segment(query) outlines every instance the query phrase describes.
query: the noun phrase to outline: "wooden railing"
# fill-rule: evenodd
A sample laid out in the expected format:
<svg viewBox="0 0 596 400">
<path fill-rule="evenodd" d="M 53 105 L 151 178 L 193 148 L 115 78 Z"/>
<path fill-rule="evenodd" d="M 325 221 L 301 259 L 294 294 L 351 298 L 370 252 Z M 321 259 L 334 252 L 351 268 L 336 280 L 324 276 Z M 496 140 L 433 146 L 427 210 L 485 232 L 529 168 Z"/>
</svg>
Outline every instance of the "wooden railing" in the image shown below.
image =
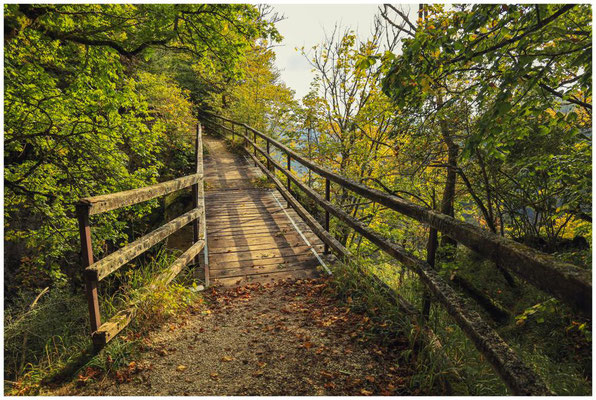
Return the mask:
<svg viewBox="0 0 596 400">
<path fill-rule="evenodd" d="M 165 271 L 160 274 L 147 288 L 151 290 L 170 283 L 191 260 L 198 261 L 198 255 L 204 249 L 205 285 L 209 286 L 209 274 L 204 195 L 202 132 L 201 126 L 197 125 L 195 146 L 196 156 L 195 174 L 146 187 L 109 194 L 80 199 L 76 205 L 82 251 L 83 263 L 92 339 L 95 347 L 100 348 L 112 339 L 129 324 L 135 313 L 135 304 L 130 304 L 102 325 L 98 297 L 98 283 L 134 258 L 140 255 L 184 226 L 193 222 L 193 245 L 188 249 Z M 94 261 L 89 216 L 140 203 L 181 190 L 192 185 L 193 209 L 189 211 L 98 261 Z"/>
<path fill-rule="evenodd" d="M 441 232 L 496 263 L 529 283 L 568 304 L 586 315 L 591 315 L 592 294 L 591 273 L 571 264 L 563 263 L 548 255 L 460 220 L 417 205 L 402 198 L 376 190 L 344 177 L 316 164 L 278 141 L 247 125 L 221 116 L 205 113 L 208 117 L 205 121 L 222 135 L 226 132 L 233 137 L 243 138 L 246 153 L 275 184 L 282 195 L 310 227 L 317 236 L 341 258 L 350 260 L 351 256 L 348 250 L 329 233 L 329 214 L 332 214 L 394 258 L 415 272 L 427 288 L 444 307 L 458 325 L 500 376 L 513 393 L 520 395 L 542 395 L 551 393 L 537 374 L 525 365 L 517 355 L 490 325 L 486 323 L 478 313 L 468 308 L 463 299 L 438 273 L 429 263 L 416 257 L 401 246 L 385 238 L 338 207 L 331 203 L 329 194 L 331 182 L 429 226 L 433 230 Z M 298 179 L 291 171 L 291 160 L 296 160 L 302 165 L 325 179 L 325 193 L 324 197 Z M 323 226 L 302 206 L 289 189 L 292 183 L 325 210 L 325 222 Z M 287 162 L 285 168 L 271 156 L 271 144 L 285 154 Z M 403 309 L 411 311 L 413 307 L 397 295 Z M 287 179 L 284 185 L 276 176 L 275 170 L 279 170 Z M 264 149 L 258 145 L 259 137 L 266 144 Z M 261 155 L 266 160 L 266 165 L 260 160 Z M 378 282 L 380 278 L 372 277 Z"/>
</svg>

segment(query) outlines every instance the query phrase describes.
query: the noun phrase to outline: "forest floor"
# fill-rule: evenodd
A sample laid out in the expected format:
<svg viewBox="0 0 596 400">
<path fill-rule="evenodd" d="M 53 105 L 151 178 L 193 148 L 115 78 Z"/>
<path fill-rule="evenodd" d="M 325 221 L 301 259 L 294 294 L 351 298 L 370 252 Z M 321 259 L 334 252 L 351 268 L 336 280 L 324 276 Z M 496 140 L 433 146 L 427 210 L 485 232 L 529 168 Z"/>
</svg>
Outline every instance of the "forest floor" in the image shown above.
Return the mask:
<svg viewBox="0 0 596 400">
<path fill-rule="evenodd" d="M 413 372 L 401 358 L 401 353 L 408 349 L 407 339 L 402 337 L 379 337 L 371 331 L 371 322 L 367 316 L 353 311 L 333 295 L 327 278 L 303 280 L 289 280 L 231 288 L 214 288 L 206 292 L 207 300 L 204 306 L 182 321 L 165 325 L 151 333 L 143 341 L 143 349 L 138 359 L 116 373 L 92 379 L 83 372 L 76 380 L 50 394 L 56 395 L 349 395 L 402 395 L 415 394 L 408 388 L 409 377 Z"/>
</svg>

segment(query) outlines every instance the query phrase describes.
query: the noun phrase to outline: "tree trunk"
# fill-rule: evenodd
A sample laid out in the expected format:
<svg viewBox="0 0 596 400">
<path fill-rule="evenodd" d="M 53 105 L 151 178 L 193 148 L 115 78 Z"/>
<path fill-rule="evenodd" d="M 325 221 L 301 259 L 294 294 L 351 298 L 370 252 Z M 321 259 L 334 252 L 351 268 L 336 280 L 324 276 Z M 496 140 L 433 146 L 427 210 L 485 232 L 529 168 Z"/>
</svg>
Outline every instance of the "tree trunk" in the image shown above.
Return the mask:
<svg viewBox="0 0 596 400">
<path fill-rule="evenodd" d="M 443 194 L 440 212 L 453 217 L 454 213 L 455 192 L 457 176 L 457 159 L 459 152 L 459 146 L 454 142 L 448 126 L 448 121 L 441 117 L 439 124 L 443 140 L 447 147 L 448 155 L 445 187 Z M 441 240 L 441 245 L 445 250 L 445 259 L 449 261 L 455 258 L 457 242 L 446 235 L 442 235 Z M 443 104 L 442 95 L 437 95 L 437 105 L 440 109 Z"/>
</svg>

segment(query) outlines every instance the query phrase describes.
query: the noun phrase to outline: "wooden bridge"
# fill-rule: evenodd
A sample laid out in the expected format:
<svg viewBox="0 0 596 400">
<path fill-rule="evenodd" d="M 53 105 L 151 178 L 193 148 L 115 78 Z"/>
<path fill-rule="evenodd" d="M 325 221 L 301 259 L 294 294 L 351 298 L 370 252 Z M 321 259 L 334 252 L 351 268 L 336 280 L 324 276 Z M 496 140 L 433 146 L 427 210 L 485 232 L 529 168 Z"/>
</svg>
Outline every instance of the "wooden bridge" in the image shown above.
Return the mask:
<svg viewBox="0 0 596 400">
<path fill-rule="evenodd" d="M 294 210 L 289 207 L 278 191 L 268 188 L 257 188 L 254 182 L 263 182 L 261 171 L 241 155 L 230 152 L 223 140 L 208 136 L 203 139 L 207 152 L 204 162 L 204 179 L 207 189 L 205 194 L 208 253 L 210 258 L 208 265 L 211 283 L 227 286 L 289 278 L 306 278 L 315 276 L 325 265 L 323 250 L 323 242 L 315 235 Z M 188 243 L 183 243 L 184 249 L 191 245 L 191 236 L 187 229 L 182 229 L 178 236 L 186 239 Z"/>
<path fill-rule="evenodd" d="M 290 277 L 310 277 L 320 272 L 328 273 L 325 262 L 329 249 L 341 261 L 358 266 L 357 260 L 329 231 L 329 216 L 335 217 L 416 273 L 434 300 L 441 304 L 503 380 L 513 393 L 520 395 L 551 394 L 540 377 L 523 363 L 518 356 L 480 315 L 467 307 L 463 299 L 433 268 L 434 259 L 421 260 L 402 247 L 385 238 L 332 203 L 329 192 L 332 183 L 428 226 L 431 234 L 441 232 L 538 288 L 587 315 L 591 315 L 592 293 L 591 276 L 589 272 L 467 223 L 411 203 L 406 200 L 363 185 L 319 166 L 278 141 L 243 123 L 207 113 L 202 118 L 212 136 L 204 138 L 208 154 L 203 164 L 203 137 L 198 126 L 196 143 L 197 161 L 196 174 L 140 189 L 83 199 L 77 204 L 93 341 L 99 347 L 105 344 L 126 326 L 134 314 L 134 307 L 124 310 L 105 323 L 101 323 L 96 288 L 101 280 L 160 241 L 173 234 L 186 239 L 184 246 L 187 250 L 152 285 L 166 284 L 202 252 L 201 264 L 206 286 L 215 283 L 233 285 Z M 132 243 L 98 261 L 93 260 L 89 222 L 89 216 L 138 203 L 189 187 L 193 188 L 193 209 Z M 375 276 L 368 276 L 373 282 L 386 291 L 397 307 L 412 317 L 413 324 L 425 320 L 425 311 L 420 312 Z M 325 179 L 324 195 L 301 181 L 292 171 L 293 160 Z M 298 190 L 309 197 L 324 211 L 324 221 L 318 221 L 303 206 L 294 195 Z M 239 154 L 231 153 L 225 146 L 224 139 L 234 139 L 243 143 Z M 285 154 L 285 167 L 271 155 L 272 147 Z M 277 189 L 263 187 L 263 176 Z"/>
</svg>

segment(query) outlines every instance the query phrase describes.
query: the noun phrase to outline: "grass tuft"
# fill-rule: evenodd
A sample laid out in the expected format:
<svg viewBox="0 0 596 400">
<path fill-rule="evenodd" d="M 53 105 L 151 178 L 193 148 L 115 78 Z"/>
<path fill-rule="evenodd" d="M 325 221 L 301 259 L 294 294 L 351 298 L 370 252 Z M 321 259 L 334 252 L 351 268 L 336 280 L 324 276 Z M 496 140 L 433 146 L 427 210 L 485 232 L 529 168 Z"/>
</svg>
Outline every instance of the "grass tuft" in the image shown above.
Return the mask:
<svg viewBox="0 0 596 400">
<path fill-rule="evenodd" d="M 193 287 L 192 274 L 187 270 L 170 285 L 149 291 L 144 289 L 158 273 L 166 269 L 176 257 L 173 252 L 162 249 L 155 255 L 136 265 L 132 265 L 120 271 L 108 287 L 114 293 L 101 293 L 100 297 L 103 322 L 131 302 L 137 304 L 136 317 L 130 326 L 96 355 L 91 352 L 87 304 L 83 293 L 74 293 L 66 287 L 53 287 L 42 297 L 34 309 L 28 309 L 36 293 L 23 293 L 5 313 L 5 383 L 4 394 L 9 395 L 38 395 L 46 393 L 51 386 L 47 384 L 76 377 L 81 382 L 90 382 L 106 374 L 114 374 L 133 360 L 142 345 L 142 338 L 155 327 L 181 316 L 202 304 L 202 297 Z M 26 346 L 23 346 L 25 336 L 27 336 Z M 115 284 L 116 279 L 121 282 Z"/>
</svg>

